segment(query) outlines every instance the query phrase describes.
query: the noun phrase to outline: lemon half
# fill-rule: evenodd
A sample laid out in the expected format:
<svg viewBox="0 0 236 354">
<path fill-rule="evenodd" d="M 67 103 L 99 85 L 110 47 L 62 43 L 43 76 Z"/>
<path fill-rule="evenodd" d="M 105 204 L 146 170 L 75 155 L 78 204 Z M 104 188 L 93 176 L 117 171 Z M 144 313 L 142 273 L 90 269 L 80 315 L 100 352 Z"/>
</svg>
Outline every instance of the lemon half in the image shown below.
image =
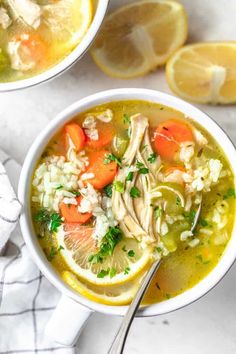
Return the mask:
<svg viewBox="0 0 236 354">
<path fill-rule="evenodd" d="M 172 56 L 167 65 L 166 72 L 168 83 L 173 92 L 185 99 L 203 103 L 213 103 L 228 104 L 236 102 L 236 42 L 227 42 L 213 43 L 200 43 L 186 46 L 182 48 Z"/>
<path fill-rule="evenodd" d="M 149 0 L 135 3 L 122 7 L 107 17 L 91 51 L 92 56 L 97 65 L 107 74 L 113 77 L 124 78 L 131 78 L 143 75 L 160 65 L 164 64 L 172 53 L 182 46 L 187 37 L 187 18 L 186 13 L 183 7 L 180 3 L 173 1 Z"/>
</svg>

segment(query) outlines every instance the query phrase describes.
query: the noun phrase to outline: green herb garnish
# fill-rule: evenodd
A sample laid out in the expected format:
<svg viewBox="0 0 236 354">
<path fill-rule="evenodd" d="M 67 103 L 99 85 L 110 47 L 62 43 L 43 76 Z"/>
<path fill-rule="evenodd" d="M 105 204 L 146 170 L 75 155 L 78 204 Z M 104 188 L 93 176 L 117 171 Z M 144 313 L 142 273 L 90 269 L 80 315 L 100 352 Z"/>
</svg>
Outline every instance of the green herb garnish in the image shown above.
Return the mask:
<svg viewBox="0 0 236 354">
<path fill-rule="evenodd" d="M 42 228 L 43 226 L 44 231 L 48 230 L 50 232 L 56 232 L 63 222 L 61 216 L 57 213 L 52 213 L 52 214 L 46 209 L 40 209 L 34 216 L 34 218 L 35 222 L 41 224 Z"/>
<path fill-rule="evenodd" d="M 208 224 L 207 220 L 203 219 L 200 219 L 199 224 L 200 222 L 200 225 L 204 227 L 208 226 Z"/>
<path fill-rule="evenodd" d="M 125 189 L 125 186 L 123 182 L 119 181 L 115 181 L 114 180 L 113 185 L 116 191 L 118 191 L 120 193 L 124 193 Z"/>
<path fill-rule="evenodd" d="M 181 202 L 181 200 L 178 196 L 176 199 L 176 205 L 179 206 Z"/>
<path fill-rule="evenodd" d="M 101 242 L 100 250 L 95 254 L 90 255 L 88 259 L 88 261 L 95 264 L 98 263 L 102 263 L 104 259 L 105 258 L 112 255 L 114 250 L 116 246 L 120 241 L 123 235 L 121 229 L 117 226 L 115 227 L 109 227 L 109 229 L 103 238 Z"/>
<path fill-rule="evenodd" d="M 130 191 L 130 195 L 132 198 L 136 198 L 140 197 L 141 194 L 138 188 L 134 186 L 135 187 L 132 187 Z"/>
<path fill-rule="evenodd" d="M 154 208 L 154 215 L 157 220 L 160 216 L 161 217 L 163 209 L 159 206 L 158 206 Z"/>
<path fill-rule="evenodd" d="M 137 169 L 138 167 L 138 172 L 141 174 L 145 174 L 149 173 L 149 169 L 145 167 L 145 165 L 141 162 L 137 161 L 136 164 Z"/>
<path fill-rule="evenodd" d="M 131 256 L 131 258 L 135 256 L 135 254 L 134 250 L 129 250 L 128 253 L 127 253 L 130 258 Z"/>
<path fill-rule="evenodd" d="M 154 153 L 150 154 L 150 155 L 147 160 L 149 161 L 147 162 L 154 163 L 155 162 L 157 158 L 157 154 L 155 153 Z"/>
<path fill-rule="evenodd" d="M 127 251 L 125 244 L 122 248 L 122 251 L 127 252 Z"/>
<path fill-rule="evenodd" d="M 102 269 L 97 275 L 98 278 L 103 278 L 109 274 L 109 269 L 106 270 Z"/>
<path fill-rule="evenodd" d="M 64 250 L 64 248 L 61 244 L 58 249 L 58 251 Z"/>
<path fill-rule="evenodd" d="M 123 113 L 123 123 L 126 124 L 130 124 L 131 122 L 130 116 L 129 115 L 125 113 L 124 115 Z"/>
<path fill-rule="evenodd" d="M 79 191 L 73 190 L 71 191 L 69 191 L 77 197 L 79 197 L 81 194 Z"/>
<path fill-rule="evenodd" d="M 117 273 L 117 272 L 116 268 L 112 267 L 109 272 L 110 279 L 111 278 L 113 278 Z"/>
<path fill-rule="evenodd" d="M 224 201 L 225 200 L 229 198 L 232 197 L 236 198 L 236 193 L 234 188 L 229 188 L 226 193 L 223 197 Z"/>
<path fill-rule="evenodd" d="M 132 181 L 133 180 L 134 172 L 129 172 L 126 178 L 126 181 Z"/>
<path fill-rule="evenodd" d="M 56 255 L 57 255 L 58 251 L 53 245 L 50 249 L 50 251 L 48 255 L 47 256 L 48 261 L 52 261 Z"/>
<path fill-rule="evenodd" d="M 104 191 L 107 197 L 112 198 L 112 191 L 113 185 L 111 184 L 109 184 L 103 188 Z"/>
<path fill-rule="evenodd" d="M 121 159 L 117 157 L 114 154 L 110 153 L 112 154 L 107 154 L 104 160 L 104 164 L 108 164 L 112 162 L 113 161 L 115 161 L 120 167 L 122 166 Z"/>
<path fill-rule="evenodd" d="M 124 271 L 124 274 L 127 275 L 128 275 L 131 269 L 129 268 L 131 267 L 126 267 Z"/>
<path fill-rule="evenodd" d="M 56 189 L 57 190 L 63 189 L 64 186 L 63 185 L 59 185 Z"/>
</svg>

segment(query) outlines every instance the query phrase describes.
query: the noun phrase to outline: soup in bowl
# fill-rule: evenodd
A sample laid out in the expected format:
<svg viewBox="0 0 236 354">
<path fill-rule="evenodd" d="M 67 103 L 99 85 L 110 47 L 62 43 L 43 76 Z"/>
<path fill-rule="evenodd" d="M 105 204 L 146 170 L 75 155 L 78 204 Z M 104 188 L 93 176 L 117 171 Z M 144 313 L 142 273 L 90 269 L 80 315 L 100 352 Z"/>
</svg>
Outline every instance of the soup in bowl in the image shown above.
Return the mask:
<svg viewBox="0 0 236 354">
<path fill-rule="evenodd" d="M 189 304 L 209 291 L 222 277 L 233 263 L 236 253 L 236 237 L 233 231 L 235 214 L 235 167 L 230 163 L 235 157 L 235 149 L 226 135 L 208 116 L 181 100 L 155 91 L 138 89 L 119 89 L 96 94 L 76 103 L 56 118 L 34 143 L 25 161 L 20 179 L 19 196 L 26 210 L 20 219 L 24 237 L 39 266 L 46 276 L 66 295 L 94 310 L 112 314 L 123 314 L 134 296 L 147 270 L 155 259 L 161 259 L 161 264 L 147 293 L 139 314 L 143 316 L 165 313 Z M 190 230 L 197 221 L 195 231 Z M 196 219 L 200 207 L 200 216 Z"/>
<path fill-rule="evenodd" d="M 30 0 L 7 0 L 1 2 L 0 7 L 0 90 L 8 90 L 30 86 L 53 77 L 72 65 L 86 50 L 94 38 L 100 26 L 105 15 L 106 9 L 108 4 L 108 0 L 103 1 L 91 0 L 59 0 L 55 1 L 47 0 L 36 1 Z"/>
</svg>

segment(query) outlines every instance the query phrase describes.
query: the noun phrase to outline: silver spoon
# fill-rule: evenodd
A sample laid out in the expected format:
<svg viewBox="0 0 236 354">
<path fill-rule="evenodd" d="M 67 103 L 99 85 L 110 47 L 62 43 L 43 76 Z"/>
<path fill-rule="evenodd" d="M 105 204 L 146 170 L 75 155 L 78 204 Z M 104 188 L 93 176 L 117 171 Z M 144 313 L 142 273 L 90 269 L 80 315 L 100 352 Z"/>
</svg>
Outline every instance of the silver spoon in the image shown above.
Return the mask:
<svg viewBox="0 0 236 354">
<path fill-rule="evenodd" d="M 120 327 L 110 348 L 108 354 L 122 354 L 123 352 L 127 336 L 133 320 L 145 293 L 151 282 L 156 272 L 160 265 L 161 260 L 156 260 L 152 265 L 150 269 L 144 278 L 142 283 L 137 293 L 129 307 Z M 196 227 L 201 213 L 202 205 L 202 201 L 201 201 L 196 212 L 193 223 L 191 229 L 192 233 Z"/>
</svg>

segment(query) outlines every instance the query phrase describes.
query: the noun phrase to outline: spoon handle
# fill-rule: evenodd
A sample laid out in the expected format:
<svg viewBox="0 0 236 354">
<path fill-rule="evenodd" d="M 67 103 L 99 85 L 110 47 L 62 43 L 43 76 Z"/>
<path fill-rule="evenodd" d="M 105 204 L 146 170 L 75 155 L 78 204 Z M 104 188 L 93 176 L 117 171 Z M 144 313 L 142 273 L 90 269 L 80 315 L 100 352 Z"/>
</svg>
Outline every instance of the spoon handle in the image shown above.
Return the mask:
<svg viewBox="0 0 236 354">
<path fill-rule="evenodd" d="M 160 260 L 159 260 L 155 262 L 154 262 L 145 277 L 137 293 L 128 309 L 126 314 L 118 331 L 112 344 L 108 353 L 109 354 L 122 354 L 123 352 L 126 340 L 130 327 L 141 302 L 142 299 L 150 283 L 160 264 Z"/>
</svg>

